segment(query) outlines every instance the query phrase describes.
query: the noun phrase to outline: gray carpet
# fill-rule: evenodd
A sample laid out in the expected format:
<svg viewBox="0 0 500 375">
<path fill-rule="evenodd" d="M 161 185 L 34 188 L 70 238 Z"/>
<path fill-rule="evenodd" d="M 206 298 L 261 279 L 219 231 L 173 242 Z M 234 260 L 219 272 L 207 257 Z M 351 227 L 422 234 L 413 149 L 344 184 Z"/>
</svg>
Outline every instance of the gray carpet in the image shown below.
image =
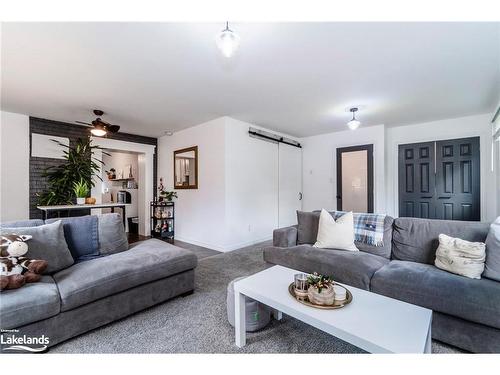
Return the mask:
<svg viewBox="0 0 500 375">
<path fill-rule="evenodd" d="M 221 254 L 221 252 L 207 248 L 196 245 L 191 244 L 183 241 L 178 240 L 174 240 L 174 245 L 177 246 L 190 250 L 196 254 L 198 259 L 199 260 L 212 256 L 216 255 Z"/>
<path fill-rule="evenodd" d="M 363 353 L 360 349 L 285 315 L 280 322 L 273 320 L 269 326 L 259 332 L 247 334 L 247 345 L 241 350 L 234 345 L 234 329 L 229 325 L 226 315 L 226 287 L 229 281 L 237 277 L 252 274 L 268 267 L 262 257 L 262 248 L 268 243 L 264 243 L 227 253 L 222 253 L 201 259 L 196 270 L 196 292 L 190 296 L 176 298 L 75 338 L 52 348 L 49 353 Z M 443 353 L 457 353 L 457 349 L 433 341 L 432 352 Z"/>
</svg>

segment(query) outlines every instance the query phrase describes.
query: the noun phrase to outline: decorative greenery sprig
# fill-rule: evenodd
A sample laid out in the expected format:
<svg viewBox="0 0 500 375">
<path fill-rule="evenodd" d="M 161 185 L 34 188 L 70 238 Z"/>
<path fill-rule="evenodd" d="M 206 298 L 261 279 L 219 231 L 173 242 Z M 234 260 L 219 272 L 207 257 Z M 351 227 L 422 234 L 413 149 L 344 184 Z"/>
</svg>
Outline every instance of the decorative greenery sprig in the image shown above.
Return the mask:
<svg viewBox="0 0 500 375">
<path fill-rule="evenodd" d="M 170 191 L 164 191 L 159 194 L 164 197 L 166 197 L 164 198 L 168 200 L 166 201 L 172 201 L 173 198 L 178 198 L 177 193 L 178 192 Z"/>
<path fill-rule="evenodd" d="M 309 285 L 317 289 L 319 294 L 320 292 L 321 294 L 322 289 L 327 288 L 333 284 L 333 279 L 329 276 L 320 275 L 316 272 L 311 275 L 309 275 L 307 280 Z"/>
</svg>

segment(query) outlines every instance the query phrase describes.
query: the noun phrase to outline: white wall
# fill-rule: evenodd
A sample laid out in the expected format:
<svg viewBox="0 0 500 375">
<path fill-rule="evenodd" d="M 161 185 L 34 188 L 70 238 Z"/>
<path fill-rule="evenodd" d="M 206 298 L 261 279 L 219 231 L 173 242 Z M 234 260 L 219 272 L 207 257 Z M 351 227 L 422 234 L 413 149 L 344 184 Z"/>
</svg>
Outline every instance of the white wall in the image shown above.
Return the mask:
<svg viewBox="0 0 500 375">
<path fill-rule="evenodd" d="M 386 133 L 386 175 L 387 179 L 385 188 L 386 194 L 387 212 L 392 216 L 398 216 L 398 145 L 402 144 L 480 136 L 481 190 L 481 221 L 491 221 L 497 216 L 497 194 L 495 190 L 496 180 L 495 172 L 491 169 L 491 154 L 492 150 L 491 133 L 491 124 L 492 114 L 478 115 L 411 125 L 387 128 Z"/>
<path fill-rule="evenodd" d="M 153 199 L 153 171 L 155 146 L 106 138 L 96 137 L 91 137 L 93 144 L 105 149 L 125 151 L 137 154 L 137 175 L 136 180 L 138 184 L 137 197 L 138 206 L 137 210 L 139 218 L 139 234 L 144 235 L 150 235 L 150 218 L 149 214 L 150 208 L 150 203 Z M 103 184 L 100 179 L 94 179 L 95 185 L 91 191 L 91 195 L 96 198 L 98 204 L 102 202 Z M 102 160 L 102 150 L 96 149 L 94 155 L 97 159 Z M 99 172 L 104 181 L 107 177 L 105 171 L 106 167 Z M 91 214 L 99 213 L 102 210 L 94 209 Z"/>
<path fill-rule="evenodd" d="M 354 131 L 348 130 L 303 138 L 300 141 L 303 147 L 303 210 L 308 211 L 324 208 L 330 210 L 336 210 L 336 191 L 337 187 L 336 170 L 336 148 L 368 144 L 373 144 L 374 160 L 374 211 L 382 213 L 386 211 L 385 202 L 385 181 L 384 150 L 385 134 L 384 125 L 361 127 Z"/>
<path fill-rule="evenodd" d="M 272 238 L 272 230 L 278 228 L 278 144 L 249 137 L 248 131 L 251 124 L 226 117 L 225 122 L 225 168 L 226 172 L 225 176 L 226 186 L 225 194 L 226 214 L 226 249 L 235 249 Z"/>
<path fill-rule="evenodd" d="M 120 169 L 123 173 L 123 178 L 128 178 L 128 175 L 126 171 L 126 166 L 131 164 L 132 175 L 136 182 L 140 180 L 138 164 L 138 154 L 105 150 L 107 154 L 102 153 L 102 160 L 105 166 L 105 171 L 114 168 L 117 174 Z M 117 202 L 117 192 L 124 190 L 131 194 L 131 203 L 126 205 L 126 217 L 138 217 L 138 189 L 133 189 L 123 188 L 123 181 L 109 181 L 105 172 L 102 176 L 103 180 L 102 184 L 103 186 L 102 203 L 107 203 L 111 202 L 111 195 L 114 202 Z M 102 213 L 106 213 L 111 212 L 111 209 L 102 209 Z M 127 220 L 126 225 L 128 232 L 128 222 Z"/>
<path fill-rule="evenodd" d="M 158 145 L 158 177 L 163 177 L 166 189 L 173 190 L 173 151 L 180 149 L 198 145 L 198 170 L 199 174 L 198 189 L 176 190 L 179 197 L 176 201 L 175 237 L 180 240 L 222 251 L 228 251 L 272 238 L 272 232 L 278 225 L 278 145 L 249 137 L 248 131 L 250 126 L 263 129 L 254 125 L 227 117 L 222 117 L 160 138 Z"/>
<path fill-rule="evenodd" d="M 177 132 L 172 135 L 159 138 L 158 145 L 158 178 L 163 177 L 166 190 L 173 190 L 173 151 L 192 146 L 198 146 L 198 189 L 176 189 L 178 196 L 175 209 L 175 237 L 180 240 L 219 250 L 225 250 L 225 159 L 224 155 L 225 149 L 225 118 L 220 118 Z"/>
<path fill-rule="evenodd" d="M 29 116 L 2 111 L 0 121 L 0 221 L 21 220 L 29 218 Z"/>
<path fill-rule="evenodd" d="M 117 175 L 120 169 L 123 173 L 123 178 L 127 178 L 129 177 L 126 173 L 126 166 L 131 164 L 132 168 L 132 176 L 137 179 L 138 177 L 138 155 L 135 153 L 120 152 L 105 150 L 110 156 L 103 154 L 102 159 L 105 164 L 105 170 L 108 170 L 112 168 L 116 170 Z"/>
</svg>

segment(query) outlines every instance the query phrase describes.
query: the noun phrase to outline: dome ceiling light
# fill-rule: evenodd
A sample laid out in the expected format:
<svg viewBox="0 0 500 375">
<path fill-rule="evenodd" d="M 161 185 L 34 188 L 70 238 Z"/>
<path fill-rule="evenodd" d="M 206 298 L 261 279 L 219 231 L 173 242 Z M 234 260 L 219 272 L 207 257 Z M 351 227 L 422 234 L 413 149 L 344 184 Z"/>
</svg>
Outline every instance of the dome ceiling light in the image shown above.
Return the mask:
<svg viewBox="0 0 500 375">
<path fill-rule="evenodd" d="M 238 35 L 228 27 L 228 22 L 226 22 L 226 28 L 219 33 L 216 38 L 216 43 L 221 52 L 226 58 L 230 58 L 235 53 L 239 46 L 240 39 Z"/>
<path fill-rule="evenodd" d="M 357 106 L 352 108 L 349 109 L 349 110 L 352 114 L 352 118 L 347 124 L 348 128 L 352 130 L 356 130 L 361 124 L 362 123 L 355 118 L 355 114 L 358 110 Z"/>
</svg>

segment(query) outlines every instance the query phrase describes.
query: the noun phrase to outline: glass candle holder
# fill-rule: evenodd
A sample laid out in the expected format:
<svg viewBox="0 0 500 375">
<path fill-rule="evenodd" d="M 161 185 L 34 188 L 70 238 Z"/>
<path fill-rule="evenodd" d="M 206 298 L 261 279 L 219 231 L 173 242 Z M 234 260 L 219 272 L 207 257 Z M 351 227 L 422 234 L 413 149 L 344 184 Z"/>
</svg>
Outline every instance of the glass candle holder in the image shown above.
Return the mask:
<svg viewBox="0 0 500 375">
<path fill-rule="evenodd" d="M 308 275 L 303 273 L 299 274 L 295 274 L 294 277 L 294 281 L 295 291 L 302 292 L 307 292 L 308 288 L 308 284 L 307 279 Z"/>
</svg>

